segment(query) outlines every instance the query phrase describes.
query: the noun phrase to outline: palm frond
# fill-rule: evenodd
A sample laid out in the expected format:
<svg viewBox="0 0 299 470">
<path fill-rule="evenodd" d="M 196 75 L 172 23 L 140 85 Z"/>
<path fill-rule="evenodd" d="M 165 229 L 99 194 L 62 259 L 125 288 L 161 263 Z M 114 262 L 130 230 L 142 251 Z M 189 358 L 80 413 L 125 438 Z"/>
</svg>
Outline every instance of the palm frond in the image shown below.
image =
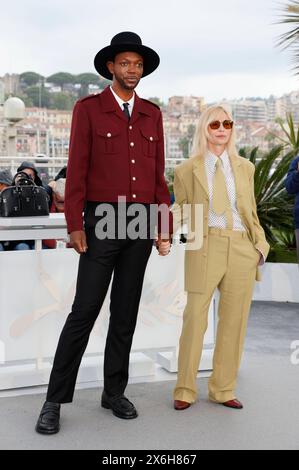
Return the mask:
<svg viewBox="0 0 299 470">
<path fill-rule="evenodd" d="M 299 72 L 299 68 L 298 64 L 299 56 L 299 1 L 295 0 L 290 0 L 286 6 L 282 10 L 282 16 L 278 23 L 281 24 L 291 25 L 291 29 L 284 33 L 279 36 L 277 41 L 276 46 L 282 48 L 282 50 L 289 48 L 293 51 L 293 61 L 295 65 L 293 69 L 297 75 Z"/>
<path fill-rule="evenodd" d="M 285 191 L 285 179 L 290 163 L 294 156 L 294 150 L 292 149 L 285 153 L 286 145 L 278 145 L 265 154 L 261 154 L 257 147 L 251 150 L 247 148 L 243 148 L 239 152 L 241 156 L 250 160 L 255 164 L 255 178 L 254 182 L 255 188 L 255 195 L 259 220 L 264 229 L 267 238 L 272 246 L 281 245 L 285 245 L 287 240 L 280 233 L 290 233 L 293 229 L 293 198 Z M 293 141 L 296 133 L 294 128 L 294 133 L 288 133 Z M 288 126 L 293 125 L 293 120 L 289 117 Z M 290 142 L 287 146 L 290 147 Z"/>
</svg>

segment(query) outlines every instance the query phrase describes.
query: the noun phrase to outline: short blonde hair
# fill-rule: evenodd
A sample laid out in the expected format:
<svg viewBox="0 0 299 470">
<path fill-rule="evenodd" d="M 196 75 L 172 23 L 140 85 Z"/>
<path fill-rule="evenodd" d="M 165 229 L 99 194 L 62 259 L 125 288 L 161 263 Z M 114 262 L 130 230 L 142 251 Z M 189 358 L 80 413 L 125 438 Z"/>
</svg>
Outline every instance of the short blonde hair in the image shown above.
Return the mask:
<svg viewBox="0 0 299 470">
<path fill-rule="evenodd" d="M 192 148 L 191 155 L 193 157 L 204 157 L 208 150 L 208 127 L 209 123 L 219 118 L 219 113 L 222 111 L 227 114 L 229 120 L 233 120 L 231 110 L 226 106 L 221 104 L 217 104 L 209 107 L 204 110 L 201 115 L 198 122 L 194 135 Z M 227 151 L 230 156 L 234 156 L 239 155 L 236 146 L 236 137 L 235 124 L 232 129 L 230 140 L 227 144 Z"/>
</svg>

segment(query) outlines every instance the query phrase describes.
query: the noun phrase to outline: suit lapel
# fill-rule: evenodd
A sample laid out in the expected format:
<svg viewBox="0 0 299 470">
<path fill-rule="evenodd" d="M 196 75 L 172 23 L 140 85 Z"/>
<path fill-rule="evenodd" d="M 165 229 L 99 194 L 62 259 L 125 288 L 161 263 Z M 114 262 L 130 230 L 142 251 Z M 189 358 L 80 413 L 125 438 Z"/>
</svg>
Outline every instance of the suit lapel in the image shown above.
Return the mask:
<svg viewBox="0 0 299 470">
<path fill-rule="evenodd" d="M 100 95 L 102 106 L 103 111 L 109 113 L 113 113 L 124 122 L 128 123 L 128 120 L 124 113 L 121 109 L 118 103 L 115 99 L 111 91 L 109 85 Z M 131 125 L 135 123 L 141 115 L 151 116 L 151 112 L 149 110 L 149 105 L 146 103 L 135 93 L 134 105 L 131 117 L 129 123 Z"/>
<path fill-rule="evenodd" d="M 239 205 L 241 201 L 242 193 L 241 194 L 242 174 L 242 161 L 238 158 L 235 156 L 230 156 L 230 161 L 234 177 L 236 194 L 236 202 L 237 208 L 239 212 Z"/>
<path fill-rule="evenodd" d="M 130 120 L 130 124 L 134 124 L 140 116 L 140 115 L 145 114 L 149 116 L 151 116 L 150 112 L 148 110 L 148 106 L 135 92 L 135 96 L 133 109 L 132 114 Z"/>
<path fill-rule="evenodd" d="M 209 195 L 208 184 L 206 172 L 204 162 L 204 158 L 200 156 L 201 157 L 197 157 L 194 159 L 193 168 L 193 172 L 197 180 L 202 187 L 208 197 Z"/>
<path fill-rule="evenodd" d="M 243 185 L 247 184 L 244 178 L 243 163 L 241 158 L 236 157 L 232 156 L 234 157 L 230 157 L 231 164 L 234 176 L 236 191 L 236 204 L 239 215 L 245 227 L 249 237 L 253 244 L 254 242 L 254 235 L 252 232 L 251 225 L 246 216 L 246 211 L 244 211 L 244 205 L 248 202 L 243 198 L 243 194 L 247 194 Z M 243 192 L 242 190 L 243 187 Z"/>
<path fill-rule="evenodd" d="M 111 91 L 109 86 L 100 94 L 102 106 L 103 111 L 109 113 L 114 113 L 117 117 L 126 122 L 128 122 L 128 120 L 124 113 L 115 99 Z"/>
<path fill-rule="evenodd" d="M 204 161 L 203 157 L 199 156 L 194 159 L 193 168 L 193 172 L 206 194 L 209 196 L 208 183 L 207 178 Z M 234 177 L 235 184 L 236 190 L 237 203 L 241 197 L 242 175 L 242 160 L 234 156 L 229 158 L 230 160 Z"/>
</svg>

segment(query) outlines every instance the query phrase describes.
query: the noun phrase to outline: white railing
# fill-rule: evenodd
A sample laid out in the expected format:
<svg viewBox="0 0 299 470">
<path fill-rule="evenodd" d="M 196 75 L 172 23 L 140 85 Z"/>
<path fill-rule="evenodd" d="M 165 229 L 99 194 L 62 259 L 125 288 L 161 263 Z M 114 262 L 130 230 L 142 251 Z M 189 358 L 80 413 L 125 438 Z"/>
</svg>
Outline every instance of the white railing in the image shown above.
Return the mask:
<svg viewBox="0 0 299 470">
<path fill-rule="evenodd" d="M 0 156 L 0 170 L 7 167 L 11 171 L 13 175 L 15 174 L 19 165 L 24 161 L 29 161 L 34 163 L 38 169 L 48 169 L 49 174 L 50 178 L 54 178 L 55 176 L 62 167 L 67 165 L 68 158 L 60 157 L 52 157 L 42 158 L 31 156 Z M 186 159 L 183 158 L 165 158 L 165 169 L 173 168 Z"/>
<path fill-rule="evenodd" d="M 53 179 L 62 167 L 66 166 L 68 159 L 63 157 L 43 158 L 28 156 L 23 157 L 15 156 L 0 156 L 0 170 L 5 168 L 10 170 L 13 176 L 17 171 L 17 169 L 23 161 L 29 161 L 35 164 L 38 170 L 44 169 L 48 171 L 49 179 Z"/>
</svg>

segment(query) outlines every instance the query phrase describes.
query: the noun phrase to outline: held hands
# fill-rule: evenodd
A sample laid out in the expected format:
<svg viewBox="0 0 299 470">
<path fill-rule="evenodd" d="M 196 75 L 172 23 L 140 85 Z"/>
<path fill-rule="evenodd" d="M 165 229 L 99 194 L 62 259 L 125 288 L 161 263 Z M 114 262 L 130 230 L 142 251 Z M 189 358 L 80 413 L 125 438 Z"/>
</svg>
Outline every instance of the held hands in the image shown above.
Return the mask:
<svg viewBox="0 0 299 470">
<path fill-rule="evenodd" d="M 79 230 L 81 231 L 74 231 L 70 233 L 70 242 L 72 246 L 76 251 L 77 253 L 81 254 L 86 252 L 87 250 L 86 235 L 84 230 Z"/>
<path fill-rule="evenodd" d="M 81 230 L 83 231 L 75 231 L 71 232 L 70 237 L 70 242 L 72 246 L 79 254 L 84 253 L 87 251 L 87 245 L 85 231 Z M 159 252 L 159 256 L 166 256 L 170 251 L 171 244 L 169 239 L 162 239 L 159 235 L 158 238 L 155 243 L 156 243 L 156 247 Z"/>
<path fill-rule="evenodd" d="M 168 255 L 170 251 L 171 243 L 169 239 L 162 239 L 160 235 L 159 235 L 155 242 L 156 243 L 156 247 L 159 252 L 159 256 L 164 256 Z"/>
</svg>

